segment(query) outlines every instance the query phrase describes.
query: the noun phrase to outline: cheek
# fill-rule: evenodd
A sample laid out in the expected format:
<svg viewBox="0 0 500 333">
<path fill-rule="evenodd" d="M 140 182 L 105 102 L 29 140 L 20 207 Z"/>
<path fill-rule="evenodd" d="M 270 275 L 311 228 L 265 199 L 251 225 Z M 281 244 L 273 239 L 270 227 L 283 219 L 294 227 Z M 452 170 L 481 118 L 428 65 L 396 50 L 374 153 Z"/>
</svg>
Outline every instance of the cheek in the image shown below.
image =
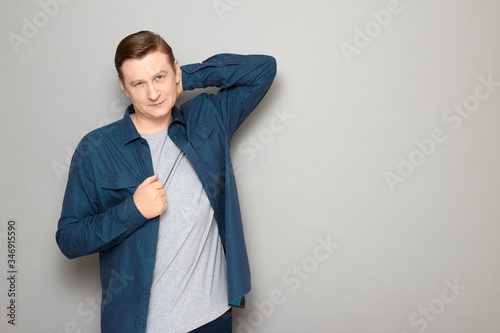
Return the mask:
<svg viewBox="0 0 500 333">
<path fill-rule="evenodd" d="M 165 97 L 168 96 L 172 95 L 172 89 L 168 86 L 163 86 L 161 90 L 163 96 L 164 95 Z"/>
<path fill-rule="evenodd" d="M 130 99 L 138 102 L 141 101 L 143 101 L 145 99 L 145 95 L 142 91 L 138 90 L 140 91 L 135 91 L 134 93 L 130 95 Z"/>
<path fill-rule="evenodd" d="M 168 90 L 171 94 L 176 94 L 177 90 L 177 82 L 174 80 L 172 80 L 169 85 Z"/>
</svg>

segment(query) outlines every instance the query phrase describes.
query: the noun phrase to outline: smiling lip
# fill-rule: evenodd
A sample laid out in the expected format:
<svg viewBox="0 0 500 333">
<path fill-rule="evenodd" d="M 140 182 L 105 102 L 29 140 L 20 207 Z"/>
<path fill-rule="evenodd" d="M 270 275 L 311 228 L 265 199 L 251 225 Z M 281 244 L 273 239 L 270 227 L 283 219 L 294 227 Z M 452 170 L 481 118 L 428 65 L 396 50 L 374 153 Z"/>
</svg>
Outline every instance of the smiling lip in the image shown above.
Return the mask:
<svg viewBox="0 0 500 333">
<path fill-rule="evenodd" d="M 156 104 L 153 104 L 149 106 L 156 107 L 161 106 L 162 105 L 164 101 L 161 102 Z"/>
</svg>

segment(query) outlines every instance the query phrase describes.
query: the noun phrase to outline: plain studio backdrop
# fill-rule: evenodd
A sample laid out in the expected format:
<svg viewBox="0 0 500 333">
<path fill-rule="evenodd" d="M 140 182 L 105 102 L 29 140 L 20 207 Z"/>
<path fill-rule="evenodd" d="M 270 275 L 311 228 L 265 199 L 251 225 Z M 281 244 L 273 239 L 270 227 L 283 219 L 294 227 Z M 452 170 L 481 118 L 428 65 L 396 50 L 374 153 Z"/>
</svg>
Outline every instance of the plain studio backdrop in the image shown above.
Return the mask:
<svg viewBox="0 0 500 333">
<path fill-rule="evenodd" d="M 65 258 L 56 246 L 55 235 L 72 152 L 84 133 L 121 118 L 128 102 L 118 84 L 112 58 L 118 42 L 130 33 L 145 29 L 159 33 L 170 43 L 180 64 L 199 62 L 216 53 L 269 54 L 277 58 L 278 74 L 268 94 L 231 141 L 252 272 L 252 287 L 245 310 L 235 310 L 234 329 L 237 333 L 270 332 L 411 333 L 415 332 L 500 333 L 500 148 L 500 1 L 486 0 L 437 1 L 393 0 L 284 1 L 248 0 L 120 1 L 2 0 L 0 15 L 1 168 L 0 245 L 0 331 L 5 332 L 99 332 L 100 285 L 97 255 L 71 260 Z M 9 220 L 15 232 L 15 274 L 8 273 Z"/>
</svg>

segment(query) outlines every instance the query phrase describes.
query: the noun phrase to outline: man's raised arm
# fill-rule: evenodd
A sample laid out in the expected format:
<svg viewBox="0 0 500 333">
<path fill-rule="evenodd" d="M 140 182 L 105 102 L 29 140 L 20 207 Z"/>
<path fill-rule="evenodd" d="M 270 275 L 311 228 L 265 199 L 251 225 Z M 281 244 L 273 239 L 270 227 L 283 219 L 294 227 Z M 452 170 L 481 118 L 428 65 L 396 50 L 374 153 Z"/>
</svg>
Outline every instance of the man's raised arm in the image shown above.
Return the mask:
<svg viewBox="0 0 500 333">
<path fill-rule="evenodd" d="M 211 57 L 201 63 L 186 65 L 181 67 L 182 71 L 182 80 L 183 90 L 190 90 L 198 88 L 217 87 L 221 89 L 216 96 L 216 101 L 228 133 L 231 137 L 237 129 L 255 108 L 264 96 L 270 87 L 276 74 L 276 62 L 273 57 L 264 55 L 250 55 L 220 54 Z"/>
</svg>

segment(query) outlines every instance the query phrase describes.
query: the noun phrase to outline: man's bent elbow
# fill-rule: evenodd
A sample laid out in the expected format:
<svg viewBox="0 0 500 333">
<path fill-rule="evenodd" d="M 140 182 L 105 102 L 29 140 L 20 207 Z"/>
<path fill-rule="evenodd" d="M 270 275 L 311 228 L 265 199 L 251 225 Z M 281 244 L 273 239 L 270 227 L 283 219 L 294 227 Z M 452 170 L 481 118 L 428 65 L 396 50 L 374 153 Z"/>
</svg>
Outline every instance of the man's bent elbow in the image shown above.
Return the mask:
<svg viewBox="0 0 500 333">
<path fill-rule="evenodd" d="M 76 253 L 78 252 L 74 250 L 74 248 L 68 245 L 68 241 L 65 236 L 64 238 L 63 232 L 59 229 L 56 233 L 55 238 L 56 238 L 56 242 L 61 252 L 69 259 L 74 259 L 82 256 L 83 255 Z"/>
</svg>

